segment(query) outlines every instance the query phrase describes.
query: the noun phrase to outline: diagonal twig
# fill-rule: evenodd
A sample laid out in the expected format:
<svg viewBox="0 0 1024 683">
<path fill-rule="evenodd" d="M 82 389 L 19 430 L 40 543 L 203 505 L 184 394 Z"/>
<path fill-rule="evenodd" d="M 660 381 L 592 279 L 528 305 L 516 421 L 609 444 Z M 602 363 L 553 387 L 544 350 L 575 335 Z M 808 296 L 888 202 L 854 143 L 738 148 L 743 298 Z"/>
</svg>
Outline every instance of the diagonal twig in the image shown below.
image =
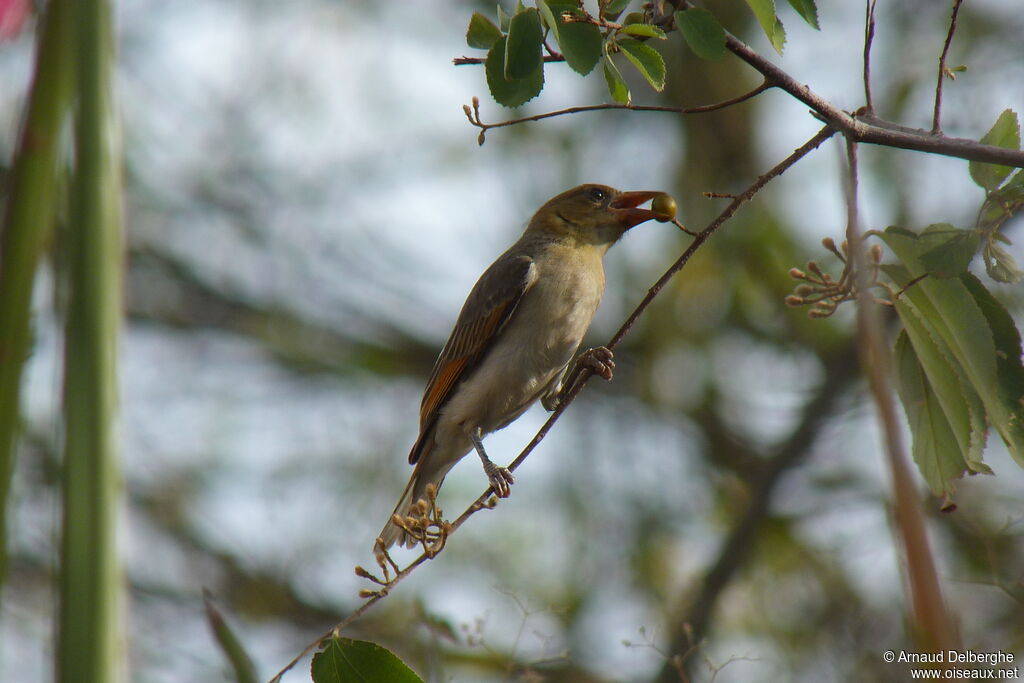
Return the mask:
<svg viewBox="0 0 1024 683">
<path fill-rule="evenodd" d="M 957 27 L 957 19 L 962 0 L 953 0 L 953 4 L 949 28 L 945 40 L 942 52 L 940 56 L 935 96 L 932 132 L 934 134 L 941 134 L 941 110 L 943 86 L 947 70 L 946 62 L 949 49 L 955 32 Z"/>
<path fill-rule="evenodd" d="M 759 177 L 742 193 L 736 196 L 721 213 L 697 234 L 681 255 L 654 284 L 606 346 L 610 349 L 615 348 L 629 332 L 637 320 L 674 275 L 680 271 L 705 241 L 761 189 L 831 137 L 837 132 L 832 126 L 825 126 L 818 133 L 775 166 Z M 419 566 L 436 555 L 424 552 L 402 569 L 381 589 L 373 592 L 364 603 L 343 620 L 309 644 L 272 678 L 270 683 L 276 683 L 301 660 L 320 646 L 323 641 L 336 636 L 388 594 L 393 587 Z M 507 468 L 511 471 L 516 470 L 548 433 L 583 388 L 593 372 L 586 367 L 574 370 L 566 380 L 566 394 L 556 409 L 537 433 Z M 473 515 L 483 509 L 489 509 L 488 500 L 493 493 L 489 487 L 451 524 L 449 534 L 453 533 Z"/>
</svg>

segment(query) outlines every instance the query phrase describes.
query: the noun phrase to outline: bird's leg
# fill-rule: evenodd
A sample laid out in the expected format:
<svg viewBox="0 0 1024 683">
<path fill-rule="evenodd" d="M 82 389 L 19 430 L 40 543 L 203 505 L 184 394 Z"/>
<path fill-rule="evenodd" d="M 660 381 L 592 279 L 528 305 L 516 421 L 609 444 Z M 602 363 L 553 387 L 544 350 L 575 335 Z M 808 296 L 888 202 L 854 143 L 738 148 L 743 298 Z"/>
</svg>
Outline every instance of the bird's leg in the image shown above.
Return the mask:
<svg viewBox="0 0 1024 683">
<path fill-rule="evenodd" d="M 466 432 L 482 462 L 483 468 L 494 492 L 500 499 L 510 496 L 510 487 L 514 482 L 512 474 L 507 468 L 495 465 L 486 454 L 482 441 L 482 430 L 478 427 Z"/>
<path fill-rule="evenodd" d="M 589 349 L 578 356 L 572 370 L 566 375 L 566 379 L 558 390 L 542 398 L 542 404 L 548 411 L 555 411 L 568 393 L 572 391 L 580 376 L 583 369 L 588 369 L 593 373 L 609 381 L 613 378 L 614 364 L 612 351 L 604 346 Z"/>
</svg>

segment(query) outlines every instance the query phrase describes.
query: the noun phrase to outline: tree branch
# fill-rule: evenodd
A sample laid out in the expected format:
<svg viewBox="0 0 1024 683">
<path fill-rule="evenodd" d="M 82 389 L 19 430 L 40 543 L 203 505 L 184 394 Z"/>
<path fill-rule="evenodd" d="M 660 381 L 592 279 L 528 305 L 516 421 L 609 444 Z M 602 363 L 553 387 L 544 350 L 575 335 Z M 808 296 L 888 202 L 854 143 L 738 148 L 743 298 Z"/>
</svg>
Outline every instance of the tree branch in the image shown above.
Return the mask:
<svg viewBox="0 0 1024 683">
<path fill-rule="evenodd" d="M 907 127 L 874 117 L 867 78 L 870 76 L 868 63 L 870 43 L 865 44 L 865 83 L 868 106 L 853 114 L 839 108 L 804 84 L 800 83 L 779 67 L 752 49 L 730 33 L 725 32 L 727 49 L 760 73 L 766 79 L 760 88 L 732 101 L 710 106 L 720 108 L 746 99 L 769 87 L 778 87 L 808 106 L 823 120 L 844 134 L 846 138 L 853 141 L 937 154 L 969 160 L 1024 168 L 1024 151 L 983 144 L 975 140 L 948 137 L 933 131 Z M 589 107 L 578 107 L 497 124 L 484 124 L 469 117 L 472 124 L 482 128 L 480 138 L 487 127 L 496 127 L 560 115 L 604 109 L 626 109 L 688 113 L 674 108 L 642 108 L 629 105 L 594 105 Z M 873 36 L 873 2 L 869 0 L 867 37 Z M 460 64 L 479 64 L 484 60 L 473 58 L 459 58 L 455 61 Z M 673 3 L 676 8 L 693 7 L 687 0 L 677 0 Z M 956 14 L 947 39 L 951 40 Z M 545 61 L 561 61 L 546 55 Z"/>
<path fill-rule="evenodd" d="M 698 234 L 683 253 L 655 283 L 606 346 L 612 350 L 627 335 L 637 320 L 672 277 L 682 269 L 700 246 L 745 203 L 769 182 L 783 173 L 798 161 L 835 134 L 835 130 L 827 125 L 813 137 L 778 164 L 758 178 Z M 439 551 L 422 553 L 406 567 L 400 570 L 395 566 L 396 574 L 384 583 L 381 589 L 372 592 L 363 604 L 343 620 L 308 645 L 271 679 L 271 683 L 276 683 L 304 657 L 319 647 L 324 640 L 335 637 L 389 593 L 392 588 L 420 565 L 438 555 Z M 593 372 L 588 368 L 577 366 L 565 381 L 566 394 L 556 409 L 533 438 L 507 468 L 514 472 L 544 438 L 583 388 Z M 487 504 L 493 492 L 489 487 L 450 525 L 447 535 L 451 535 L 474 514 L 483 509 L 489 509 L 494 506 Z M 362 568 L 357 568 L 357 574 L 364 575 Z"/>
<path fill-rule="evenodd" d="M 464 112 L 472 125 L 481 129 L 477 144 L 483 145 L 485 138 L 485 134 L 487 130 L 509 126 L 527 122 L 533 122 L 564 115 L 603 110 L 620 110 L 685 114 L 708 113 L 726 108 L 752 98 L 774 86 L 766 78 L 759 86 L 750 91 L 730 99 L 716 103 L 687 108 L 654 105 L 606 104 L 576 106 L 554 111 L 489 124 L 482 121 L 479 114 L 479 98 L 473 97 L 471 109 L 469 105 L 463 105 Z"/>
<path fill-rule="evenodd" d="M 858 209 L 858 171 L 856 142 L 847 138 L 848 175 L 846 186 L 848 219 L 846 235 L 857 294 L 857 343 L 862 371 L 866 376 L 879 415 L 893 488 L 895 522 L 903 549 L 914 614 L 921 651 L 944 651 L 956 648 L 957 639 L 953 625 L 946 610 L 919 503 L 919 497 L 904 449 L 901 427 L 889 380 L 891 375 L 889 350 L 885 339 L 878 309 L 871 294 Z"/>
</svg>

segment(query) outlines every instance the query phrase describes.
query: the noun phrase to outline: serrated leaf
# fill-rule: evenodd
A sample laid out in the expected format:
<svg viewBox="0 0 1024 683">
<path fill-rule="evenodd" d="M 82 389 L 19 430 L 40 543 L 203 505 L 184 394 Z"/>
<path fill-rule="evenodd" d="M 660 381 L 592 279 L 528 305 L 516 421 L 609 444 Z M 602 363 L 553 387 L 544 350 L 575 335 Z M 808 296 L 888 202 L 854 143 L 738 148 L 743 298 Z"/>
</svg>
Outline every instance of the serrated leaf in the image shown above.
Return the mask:
<svg viewBox="0 0 1024 683">
<path fill-rule="evenodd" d="M 312 679 L 314 683 L 349 683 L 369 681 L 388 681 L 388 683 L 423 683 L 422 679 L 394 654 L 376 643 L 345 638 L 330 638 L 323 649 L 314 656 L 311 667 Z"/>
<path fill-rule="evenodd" d="M 505 45 L 504 77 L 508 80 L 525 79 L 533 76 L 538 68 L 542 68 L 542 53 L 543 31 L 539 12 L 534 8 L 528 8 L 515 14 L 511 19 Z"/>
<path fill-rule="evenodd" d="M 493 45 L 502 35 L 500 29 L 486 17 L 479 12 L 474 12 L 471 16 L 466 35 L 467 44 L 471 47 L 481 49 L 490 49 Z"/>
<path fill-rule="evenodd" d="M 818 19 L 818 11 L 814 0 L 789 0 L 790 4 L 805 21 L 809 25 L 816 30 L 820 30 Z"/>
<path fill-rule="evenodd" d="M 621 104 L 629 104 L 631 100 L 631 95 L 628 87 L 618 69 L 607 54 L 603 61 L 603 70 L 609 92 L 613 100 Z"/>
<path fill-rule="evenodd" d="M 575 71 L 583 75 L 590 73 L 600 59 L 602 50 L 602 36 L 597 26 L 583 22 L 564 22 L 561 15 L 565 12 L 578 12 L 578 6 L 573 2 L 549 1 L 537 0 L 537 6 L 547 24 L 551 29 L 567 64 Z"/>
<path fill-rule="evenodd" d="M 983 313 L 991 330 L 996 348 L 997 377 L 1003 410 L 994 412 L 991 418 L 994 425 L 1001 434 L 1009 434 L 1003 438 L 1010 452 L 1019 463 L 1024 464 L 1024 366 L 1022 362 L 1021 335 L 1008 311 L 973 274 L 965 273 L 960 279 L 968 290 Z"/>
<path fill-rule="evenodd" d="M 485 64 L 485 73 L 489 89 L 495 100 L 500 104 L 507 107 L 516 107 L 528 101 L 541 92 L 544 84 L 543 63 L 538 64 L 536 70 L 530 77 L 522 79 L 505 79 L 505 66 L 504 62 L 506 37 L 502 36 L 492 47 L 488 54 Z"/>
<path fill-rule="evenodd" d="M 601 13 L 604 18 L 612 21 L 616 20 L 629 4 L 631 0 L 610 0 L 604 7 L 602 13 Z"/>
<path fill-rule="evenodd" d="M 937 496 L 950 496 L 954 490 L 953 481 L 961 476 L 966 469 L 958 441 L 961 436 L 948 421 L 937 396 L 925 373 L 905 330 L 898 336 L 894 352 L 896 371 L 896 388 L 904 408 L 912 434 L 912 456 L 929 488 Z M 966 430 L 966 410 L 964 412 L 961 428 Z"/>
<path fill-rule="evenodd" d="M 660 53 L 648 45 L 637 40 L 629 38 L 620 38 L 617 43 L 623 53 L 638 70 L 656 91 L 662 91 L 665 85 L 666 71 L 664 60 Z"/>
<path fill-rule="evenodd" d="M 1024 462 L 1024 415 L 1002 399 L 997 359 L 1007 351 L 997 350 L 993 327 L 989 320 L 991 312 L 983 309 L 965 282 L 974 277 L 967 272 L 958 278 L 943 280 L 930 277 L 921 280 L 902 293 L 921 314 L 930 330 L 948 346 L 952 356 L 963 370 L 966 380 L 983 402 L 989 421 L 1007 444 L 1008 449 L 1019 461 Z M 890 229 L 881 234 L 886 243 L 903 264 L 902 271 L 892 266 L 882 267 L 900 287 L 905 287 L 911 278 L 921 275 L 924 271 L 919 258 L 919 243 L 913 233 L 908 237 L 903 231 Z"/>
<path fill-rule="evenodd" d="M 920 261 L 925 270 L 931 275 L 941 278 L 952 278 L 966 271 L 980 244 L 981 236 L 977 231 L 959 229 L 947 223 L 929 225 L 921 234 L 921 246 Z"/>
<path fill-rule="evenodd" d="M 979 142 L 1010 149 L 1020 149 L 1020 127 L 1017 115 L 1010 109 L 1006 109 L 1000 115 L 993 126 Z M 996 190 L 1000 185 L 1014 169 L 1008 166 L 971 161 L 969 165 L 970 176 L 975 183 L 988 191 Z"/>
<path fill-rule="evenodd" d="M 684 11 L 677 11 L 674 16 L 676 24 L 691 50 L 699 57 L 706 60 L 716 60 L 722 57 L 726 52 L 725 33 L 723 28 L 711 12 L 702 8 L 691 8 Z"/>
<path fill-rule="evenodd" d="M 781 21 L 777 18 L 774 0 L 746 0 L 774 49 L 781 55 L 785 41 L 785 32 Z"/>
<path fill-rule="evenodd" d="M 664 31 L 657 27 L 649 24 L 639 23 L 634 23 L 626 25 L 619 29 L 619 33 L 660 39 L 666 39 L 666 35 Z"/>
</svg>

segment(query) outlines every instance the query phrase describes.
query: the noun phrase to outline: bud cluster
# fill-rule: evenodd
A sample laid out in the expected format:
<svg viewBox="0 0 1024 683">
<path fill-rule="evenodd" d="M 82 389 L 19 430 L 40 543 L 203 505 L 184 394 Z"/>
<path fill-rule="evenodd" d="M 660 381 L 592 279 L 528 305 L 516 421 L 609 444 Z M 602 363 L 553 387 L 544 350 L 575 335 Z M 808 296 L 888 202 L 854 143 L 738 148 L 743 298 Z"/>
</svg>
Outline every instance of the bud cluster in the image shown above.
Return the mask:
<svg viewBox="0 0 1024 683">
<path fill-rule="evenodd" d="M 825 318 L 831 316 L 840 304 L 855 297 L 856 293 L 852 275 L 852 264 L 849 255 L 848 243 L 844 240 L 838 249 L 832 238 L 827 237 L 822 240 L 823 247 L 839 258 L 843 265 L 843 270 L 838 279 L 834 279 L 829 273 L 823 271 L 815 261 L 808 261 L 806 271 L 793 267 L 789 272 L 790 277 L 801 282 L 784 300 L 789 307 L 812 306 L 807 315 L 812 318 Z M 882 248 L 876 244 L 869 249 L 868 256 L 872 284 L 876 281 L 878 269 L 882 256 Z"/>
<path fill-rule="evenodd" d="M 405 516 L 396 512 L 392 517 L 392 523 L 399 527 L 414 541 L 420 544 L 424 554 L 432 558 L 442 551 L 446 540 L 452 529 L 451 523 L 443 519 L 442 509 L 437 505 L 438 487 L 432 483 L 426 486 L 426 498 L 421 498 L 410 506 Z M 383 539 L 378 538 L 374 549 L 378 565 L 383 573 L 383 578 L 379 578 L 360 566 L 355 566 L 355 574 L 383 587 L 379 590 L 360 590 L 360 597 L 370 598 L 385 594 L 395 579 L 391 575 L 392 570 L 397 576 L 401 571 L 384 546 Z"/>
</svg>

